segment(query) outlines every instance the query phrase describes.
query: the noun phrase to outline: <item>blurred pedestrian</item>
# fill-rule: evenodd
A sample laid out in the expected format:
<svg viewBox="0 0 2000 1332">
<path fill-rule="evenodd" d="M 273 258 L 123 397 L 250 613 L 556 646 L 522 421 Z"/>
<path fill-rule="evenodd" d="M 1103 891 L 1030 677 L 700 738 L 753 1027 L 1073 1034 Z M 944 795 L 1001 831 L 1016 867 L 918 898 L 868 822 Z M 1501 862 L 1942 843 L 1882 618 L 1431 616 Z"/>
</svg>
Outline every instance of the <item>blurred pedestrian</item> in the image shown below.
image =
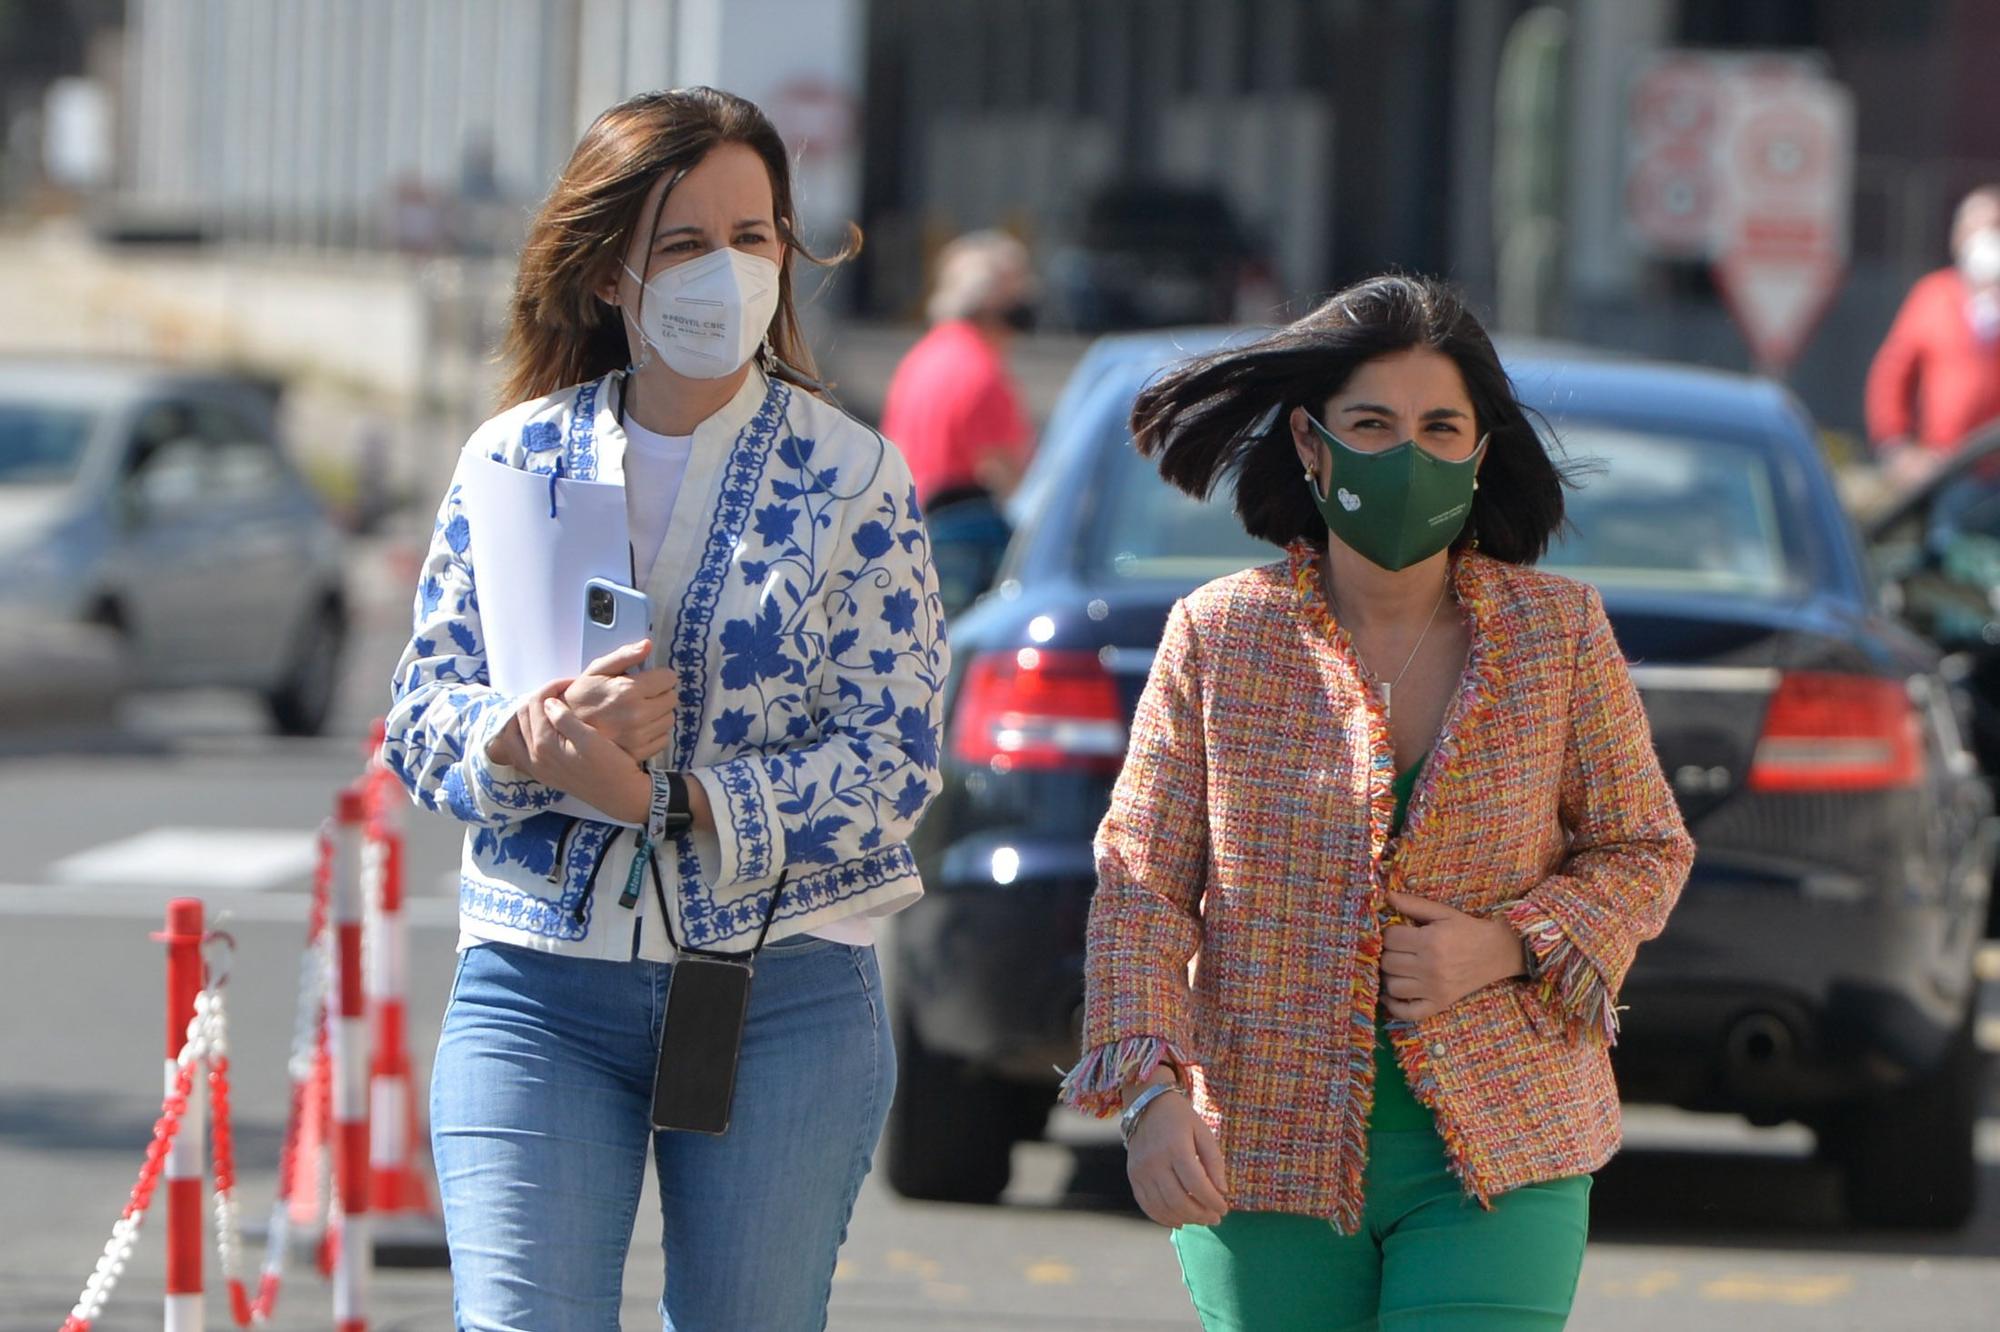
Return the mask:
<svg viewBox="0 0 2000 1332">
<path fill-rule="evenodd" d="M 661 1309 L 669 1328 L 821 1329 L 838 1248 L 892 1096 L 895 1066 L 873 943 L 878 922 L 922 893 L 905 840 L 937 788 L 941 684 L 948 666 L 934 577 L 907 465 L 894 448 L 819 395 L 793 303 L 793 261 L 821 262 L 799 243 L 786 147 L 760 109 L 727 93 L 699 88 L 639 95 L 607 111 L 587 130 L 525 239 L 504 351 L 506 409 L 472 435 L 444 503 L 417 593 L 415 632 L 396 672 L 385 757 L 420 801 L 468 823 L 460 887 L 460 958 L 434 1066 L 431 1118 L 460 1329 L 618 1327 L 623 1273 L 649 1150 L 659 1173 L 667 1267 Z M 649 595 L 654 633 L 522 698 L 490 686 L 479 587 L 461 483 L 490 460 L 543 476 L 624 485 L 635 583 Z M 719 1088 L 726 1132 L 656 1131 L 665 1101 Z M 663 1012 L 705 994 L 693 1045 L 663 1044 Z M 567 795 L 622 822 L 574 818 L 550 808 Z"/>
<path fill-rule="evenodd" d="M 927 512 L 975 496 L 1003 502 L 1016 488 L 1031 452 L 1032 430 L 1005 358 L 1015 338 L 1033 327 L 1039 292 L 1025 246 L 997 230 L 962 235 L 944 248 L 927 312 L 933 328 L 907 353 L 892 376 L 884 404 L 883 430 L 904 449 Z"/>
<path fill-rule="evenodd" d="M 1174 485 L 1200 497 L 1227 487 L 1246 531 L 1285 548 L 1285 560 L 1211 583 L 1174 606 L 1133 726 L 1128 757 L 1097 839 L 1098 884 L 1089 925 L 1084 1056 L 1064 1085 L 1072 1104 L 1123 1118 L 1131 1183 L 1146 1214 L 1174 1230 L 1183 1273 L 1205 1328 L 1556 1328 L 1566 1321 L 1586 1240 L 1590 1178 L 1618 1146 L 1619 1104 L 1609 1062 L 1619 986 L 1641 941 L 1658 934 L 1687 874 L 1693 851 L 1652 749 L 1645 715 L 1595 590 L 1530 568 L 1563 520 L 1562 480 L 1476 321 L 1444 286 L 1418 277 L 1382 277 L 1349 288 L 1300 321 L 1250 344 L 1193 359 L 1141 393 L 1131 421 L 1136 444 Z"/>
<path fill-rule="evenodd" d="M 2000 185 L 1988 185 L 1970 192 L 1956 210 L 1951 237 L 1954 265 L 1925 275 L 1912 287 L 1870 368 L 1866 388 L 1866 425 L 1893 482 L 1907 486 L 1927 475 L 1979 427 L 2000 418 Z"/>
</svg>

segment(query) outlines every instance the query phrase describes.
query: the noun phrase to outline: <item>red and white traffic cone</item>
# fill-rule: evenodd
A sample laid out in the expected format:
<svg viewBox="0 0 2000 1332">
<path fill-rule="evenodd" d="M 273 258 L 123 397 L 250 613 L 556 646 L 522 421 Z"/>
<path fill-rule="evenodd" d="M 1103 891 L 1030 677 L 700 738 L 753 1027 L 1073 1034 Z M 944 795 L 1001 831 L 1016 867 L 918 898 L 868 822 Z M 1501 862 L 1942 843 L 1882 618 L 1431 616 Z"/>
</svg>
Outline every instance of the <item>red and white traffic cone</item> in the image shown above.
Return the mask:
<svg viewBox="0 0 2000 1332">
<path fill-rule="evenodd" d="M 373 1036 L 370 1088 L 371 1214 L 377 1217 L 408 1216 L 431 1217 L 434 1213 L 418 1162 L 423 1133 L 412 1085 L 412 1067 L 407 1038 L 408 949 L 404 900 L 402 831 L 378 808 L 368 823 L 364 849 L 365 879 L 372 890 L 366 994 Z"/>
</svg>

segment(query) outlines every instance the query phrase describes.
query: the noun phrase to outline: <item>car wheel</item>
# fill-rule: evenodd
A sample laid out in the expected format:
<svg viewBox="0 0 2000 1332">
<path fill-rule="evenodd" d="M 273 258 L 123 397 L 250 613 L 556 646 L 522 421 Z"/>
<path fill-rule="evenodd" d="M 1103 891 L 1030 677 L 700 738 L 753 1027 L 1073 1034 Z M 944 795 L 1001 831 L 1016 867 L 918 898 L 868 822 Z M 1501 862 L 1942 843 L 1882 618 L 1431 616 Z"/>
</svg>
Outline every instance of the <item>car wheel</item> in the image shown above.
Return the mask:
<svg viewBox="0 0 2000 1332">
<path fill-rule="evenodd" d="M 1046 1088 L 984 1076 L 967 1061 L 925 1048 L 908 1014 L 899 1008 L 895 1023 L 899 1079 L 885 1134 L 885 1168 L 889 1183 L 902 1196 L 918 1200 L 978 1203 L 996 1202 L 1009 1182 L 1013 1144 L 1041 1134 L 1052 1098 Z"/>
<path fill-rule="evenodd" d="M 294 652 L 284 680 L 269 695 L 266 703 L 280 733 L 296 736 L 319 735 L 328 720 L 339 679 L 339 664 L 346 631 L 345 617 L 337 604 L 324 602 L 308 621 Z"/>
<path fill-rule="evenodd" d="M 1849 1218 L 1861 1226 L 1905 1229 L 1952 1229 L 1963 1225 L 1974 1212 L 1979 1171 L 1974 1140 L 1987 1060 L 1976 1044 L 1973 1016 L 1969 1015 L 1941 1063 L 1934 1071 L 1905 1085 L 1841 1107 L 1820 1130 L 1821 1153 L 1842 1167 Z"/>
</svg>

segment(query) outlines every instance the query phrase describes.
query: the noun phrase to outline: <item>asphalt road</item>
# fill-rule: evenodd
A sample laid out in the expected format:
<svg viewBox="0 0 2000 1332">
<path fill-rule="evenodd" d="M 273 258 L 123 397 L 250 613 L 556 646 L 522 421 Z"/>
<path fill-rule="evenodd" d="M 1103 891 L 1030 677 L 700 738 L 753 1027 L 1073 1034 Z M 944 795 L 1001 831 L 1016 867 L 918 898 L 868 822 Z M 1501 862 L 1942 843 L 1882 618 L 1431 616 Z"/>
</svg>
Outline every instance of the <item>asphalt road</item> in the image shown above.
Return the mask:
<svg viewBox="0 0 2000 1332">
<path fill-rule="evenodd" d="M 137 1169 L 159 1098 L 161 951 L 149 938 L 167 897 L 196 892 L 227 918 L 238 945 L 230 981 L 242 1204 L 246 1219 L 260 1218 L 272 1195 L 285 1104 L 284 1064 L 305 910 L 304 849 L 335 788 L 359 769 L 359 741 L 397 647 L 393 610 L 373 612 L 353 659 L 337 739 L 285 742 L 265 735 L 255 709 L 220 695 L 148 701 L 127 709 L 121 735 L 0 741 L 0 1065 L 0 1331 L 57 1328 L 91 1267 Z M 1636 1107 L 1627 1151 L 1597 1181 L 1593 1237 L 1572 1326 L 1585 1329 L 1990 1329 L 2000 1300 L 2000 1094 L 1991 1094 L 1983 1138 L 1984 1206 L 1971 1227 L 1949 1237 L 1853 1233 L 1841 1223 L 1834 1178 L 1814 1161 L 1801 1129 L 1752 1130 L 1734 1121 Z M 1183 1329 L 1195 1327 L 1165 1235 L 1117 1201 L 1122 1162 L 1102 1127 L 1060 1115 L 1048 1143 L 1022 1147 L 1007 1203 L 994 1209 L 906 1204 L 871 1180 L 856 1216 L 834 1288 L 834 1329 Z M 449 979 L 454 926 L 447 882 L 458 838 L 445 821 L 411 818 L 412 1030 L 424 1070 Z M 442 1270 L 380 1271 L 371 1301 L 376 1329 L 449 1328 L 449 1278 Z M 158 1328 L 162 1259 L 158 1232 L 148 1233 L 101 1330 Z M 660 1273 L 657 1213 L 643 1205 L 627 1279 L 627 1327 L 652 1327 Z M 311 1273 L 294 1268 L 274 1328 L 329 1327 L 329 1294 Z M 210 1327 L 227 1326 L 224 1305 L 210 1296 Z M 2000 987 L 1987 986 L 1987 1014 L 2000 1016 Z"/>
</svg>

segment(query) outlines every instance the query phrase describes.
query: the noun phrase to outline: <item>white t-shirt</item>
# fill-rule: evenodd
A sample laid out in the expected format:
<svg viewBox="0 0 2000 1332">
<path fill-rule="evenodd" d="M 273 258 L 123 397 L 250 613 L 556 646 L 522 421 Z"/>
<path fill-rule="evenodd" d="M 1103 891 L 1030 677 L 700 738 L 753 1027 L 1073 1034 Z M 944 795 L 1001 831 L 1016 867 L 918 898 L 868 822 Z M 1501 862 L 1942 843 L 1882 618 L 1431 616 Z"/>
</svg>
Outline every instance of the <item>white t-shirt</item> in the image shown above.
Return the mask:
<svg viewBox="0 0 2000 1332">
<path fill-rule="evenodd" d="M 623 423 L 628 442 L 624 463 L 629 529 L 639 584 L 644 587 L 664 545 L 670 519 L 691 456 L 693 436 L 661 436 L 626 418 Z M 847 945 L 862 946 L 875 944 L 877 933 L 874 921 L 858 916 L 834 921 L 811 934 Z"/>
<path fill-rule="evenodd" d="M 629 444 L 623 458 L 629 527 L 639 585 L 645 586 L 664 543 L 669 522 L 692 452 L 693 436 L 664 436 L 648 430 L 627 419 L 623 424 Z"/>
</svg>

